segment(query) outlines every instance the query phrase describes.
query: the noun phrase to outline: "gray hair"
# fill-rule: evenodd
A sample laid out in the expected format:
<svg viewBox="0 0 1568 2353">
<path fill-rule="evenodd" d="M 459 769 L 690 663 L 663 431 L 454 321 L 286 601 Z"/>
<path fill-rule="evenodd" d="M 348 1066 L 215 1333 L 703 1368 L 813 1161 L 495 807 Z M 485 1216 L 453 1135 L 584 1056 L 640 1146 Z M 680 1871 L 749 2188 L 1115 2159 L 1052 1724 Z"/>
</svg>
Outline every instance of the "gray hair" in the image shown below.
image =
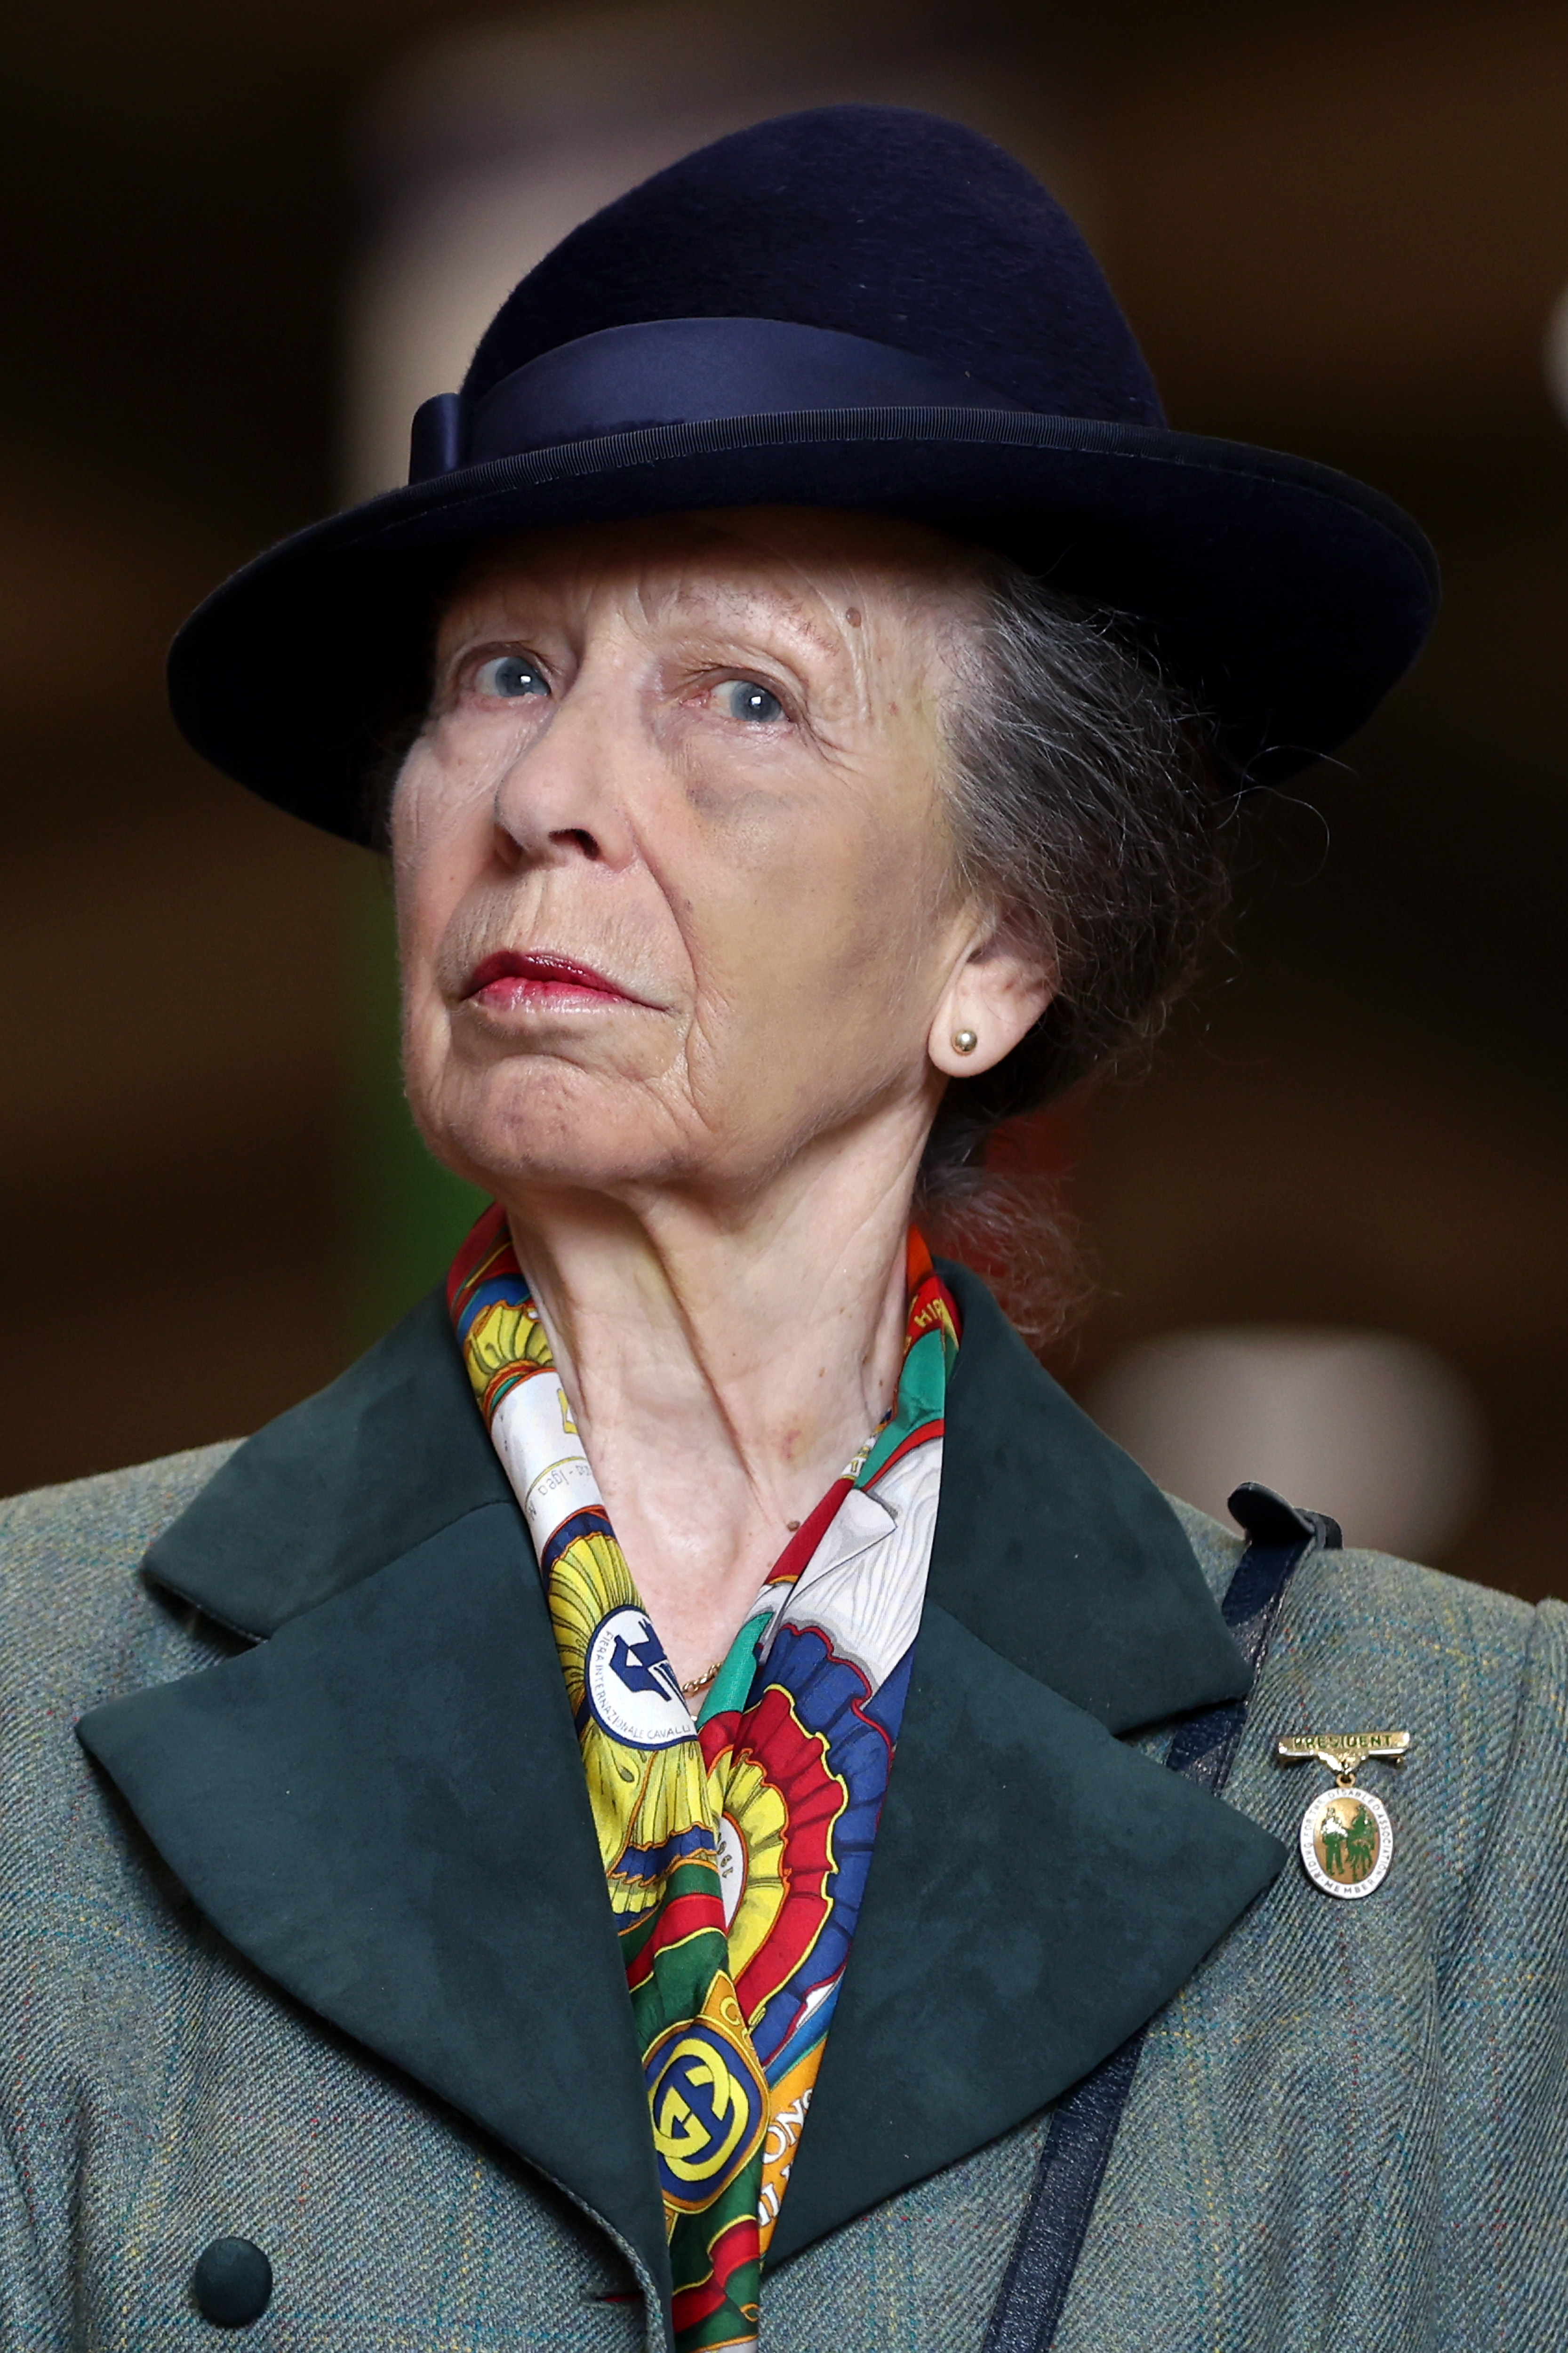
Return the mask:
<svg viewBox="0 0 1568 2353">
<path fill-rule="evenodd" d="M 1058 994 L 1025 1039 L 994 1070 L 950 1083 L 922 1159 L 918 1206 L 935 1235 L 992 1279 L 1026 1338 L 1043 1346 L 1068 1324 L 1087 1291 L 1068 1228 L 1040 1180 L 998 1166 L 987 1151 L 995 1132 L 1148 1047 L 1194 975 L 1227 902 L 1227 881 L 1218 842 L 1224 799 L 1200 717 L 1112 613 L 1061 596 L 1005 559 L 986 560 L 978 607 L 952 646 L 958 687 L 947 714 L 950 789 L 963 878 L 1053 974 Z"/>
</svg>

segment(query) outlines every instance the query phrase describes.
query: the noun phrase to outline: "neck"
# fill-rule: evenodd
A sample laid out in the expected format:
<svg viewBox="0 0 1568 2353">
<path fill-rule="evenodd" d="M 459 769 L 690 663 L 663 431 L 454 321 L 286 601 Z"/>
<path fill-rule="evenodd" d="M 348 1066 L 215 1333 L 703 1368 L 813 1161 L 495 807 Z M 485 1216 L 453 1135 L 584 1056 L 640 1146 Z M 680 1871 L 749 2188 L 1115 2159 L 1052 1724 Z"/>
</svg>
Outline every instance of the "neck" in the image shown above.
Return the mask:
<svg viewBox="0 0 1568 2353">
<path fill-rule="evenodd" d="M 809 1155 L 739 1208 L 681 1194 L 637 1198 L 531 1193 L 506 1203 L 514 1246 L 534 1293 L 597 1482 L 635 1580 L 681 1680 L 693 1680 L 722 1656 L 788 1537 L 887 1414 L 896 1393 L 906 1325 L 905 1246 L 919 1150 L 871 1137 Z"/>
</svg>

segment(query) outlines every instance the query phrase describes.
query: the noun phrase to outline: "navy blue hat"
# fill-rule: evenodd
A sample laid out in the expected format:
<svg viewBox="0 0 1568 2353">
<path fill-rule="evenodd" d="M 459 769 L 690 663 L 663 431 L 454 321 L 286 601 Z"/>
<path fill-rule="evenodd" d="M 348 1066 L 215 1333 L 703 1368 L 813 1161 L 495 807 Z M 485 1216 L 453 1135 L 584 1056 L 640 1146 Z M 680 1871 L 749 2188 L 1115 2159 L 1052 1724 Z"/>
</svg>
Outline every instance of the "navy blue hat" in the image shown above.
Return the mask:
<svg viewBox="0 0 1568 2353">
<path fill-rule="evenodd" d="M 175 719 L 198 752 L 280 807 L 352 838 L 368 829 L 366 777 L 426 655 L 434 599 L 474 542 L 529 529 L 707 508 L 794 504 L 910 517 L 1006 553 L 1063 591 L 1115 607 L 1212 717 L 1220 750 L 1252 781 L 1277 780 L 1336 745 L 1359 726 L 1417 654 L 1436 610 L 1436 570 L 1428 544 L 1398 507 L 1322 465 L 1168 429 L 1149 370 L 1098 266 L 1068 216 L 1022 164 L 970 129 L 912 111 L 853 104 L 778 118 L 716 142 L 652 178 L 574 230 L 516 287 L 481 341 L 461 390 L 426 403 L 415 420 L 410 482 L 289 538 L 223 585 L 184 624 L 171 650 L 170 686 Z"/>
</svg>

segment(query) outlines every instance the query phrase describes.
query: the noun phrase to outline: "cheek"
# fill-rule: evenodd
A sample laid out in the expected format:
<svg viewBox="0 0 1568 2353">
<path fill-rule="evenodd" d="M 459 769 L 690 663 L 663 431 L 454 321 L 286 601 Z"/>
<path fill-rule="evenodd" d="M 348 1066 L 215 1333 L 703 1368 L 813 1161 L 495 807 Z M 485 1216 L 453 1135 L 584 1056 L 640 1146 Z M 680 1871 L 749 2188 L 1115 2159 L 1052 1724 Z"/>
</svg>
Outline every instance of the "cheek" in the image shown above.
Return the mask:
<svg viewBox="0 0 1568 2353">
<path fill-rule="evenodd" d="M 410 751 L 394 793 L 391 830 L 394 865 L 400 900 L 406 894 L 411 905 L 436 902 L 444 892 L 453 902 L 487 865 L 490 856 L 498 791 L 526 749 L 527 732 L 521 722 L 466 726 L 449 715 L 436 721 Z"/>
<path fill-rule="evenodd" d="M 770 991 L 790 987 L 800 968 L 804 943 L 812 931 L 837 929 L 824 902 L 817 836 L 822 829 L 791 796 L 759 792 L 726 798 L 694 794 L 686 855 L 667 861 L 659 881 L 689 939 L 700 997 L 720 999 L 732 1011 L 765 1016 Z"/>
<path fill-rule="evenodd" d="M 947 892 L 947 849 L 900 811 L 871 810 L 850 786 L 839 801 L 789 807 L 772 797 L 728 813 L 721 837 L 703 858 L 705 881 L 693 868 L 686 904 L 702 997 L 719 1005 L 754 1053 L 760 1036 L 777 1040 L 778 1068 L 804 1055 L 819 1061 L 832 1039 L 847 1046 L 874 1030 L 880 1052 L 902 1050 L 904 1028 L 923 1041 L 925 1019 L 922 964 L 936 954 Z"/>
<path fill-rule="evenodd" d="M 447 788 L 447 782 L 429 756 L 416 749 L 400 779 L 393 808 L 392 849 L 398 947 L 405 1014 L 412 1018 L 441 1002 L 436 981 L 437 956 L 441 941 L 476 872 L 488 833 L 470 804 Z"/>
</svg>

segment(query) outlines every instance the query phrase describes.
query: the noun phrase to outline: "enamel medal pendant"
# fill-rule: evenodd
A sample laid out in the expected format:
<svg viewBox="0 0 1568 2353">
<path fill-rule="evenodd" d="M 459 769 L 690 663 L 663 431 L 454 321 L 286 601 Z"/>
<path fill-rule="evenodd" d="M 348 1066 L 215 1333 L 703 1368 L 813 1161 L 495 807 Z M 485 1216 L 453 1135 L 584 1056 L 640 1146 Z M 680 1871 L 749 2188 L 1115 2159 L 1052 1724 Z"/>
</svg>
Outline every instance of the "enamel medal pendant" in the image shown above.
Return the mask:
<svg viewBox="0 0 1568 2353">
<path fill-rule="evenodd" d="M 1299 1844 L 1303 1867 L 1315 1884 L 1331 1896 L 1352 1900 L 1372 1894 L 1385 1879 L 1393 1859 L 1393 1828 L 1387 1810 L 1374 1793 L 1357 1785 L 1356 1771 L 1366 1759 L 1375 1757 L 1402 1765 L 1411 1745 L 1409 1733 L 1386 1731 L 1340 1736 L 1301 1736 L 1279 1739 L 1277 1754 L 1281 1762 L 1318 1761 L 1336 1775 L 1336 1786 L 1313 1799 L 1300 1823 Z"/>
</svg>

